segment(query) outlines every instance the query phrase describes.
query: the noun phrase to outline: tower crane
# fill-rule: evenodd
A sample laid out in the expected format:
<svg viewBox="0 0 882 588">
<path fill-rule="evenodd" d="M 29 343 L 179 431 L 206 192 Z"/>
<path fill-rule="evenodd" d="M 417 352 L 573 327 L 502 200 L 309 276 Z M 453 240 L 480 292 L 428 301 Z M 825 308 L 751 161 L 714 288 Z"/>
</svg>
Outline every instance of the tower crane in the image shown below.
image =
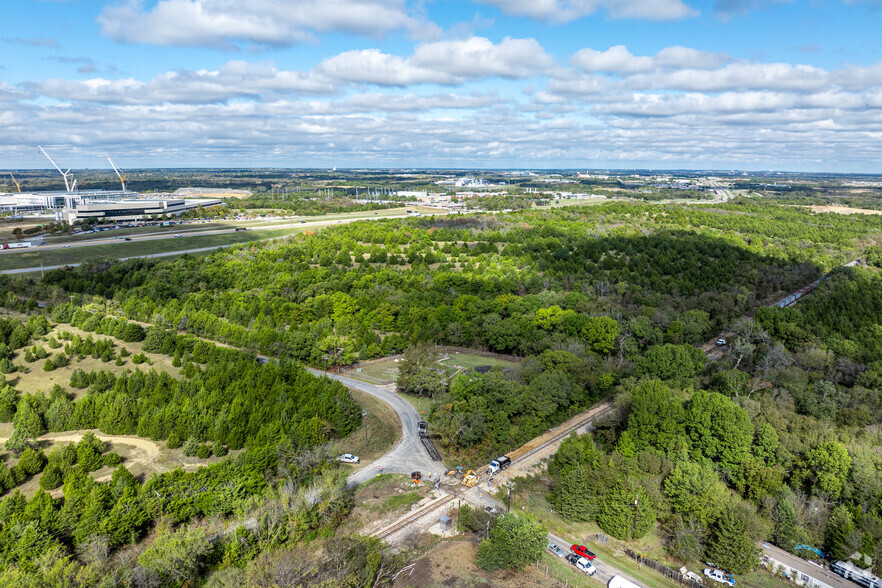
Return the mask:
<svg viewBox="0 0 882 588">
<path fill-rule="evenodd" d="M 127 175 L 121 173 L 112 160 L 109 155 L 106 154 L 105 156 L 110 163 L 117 175 L 121 182 L 123 192 L 126 191 L 126 183 Z"/>
<path fill-rule="evenodd" d="M 74 179 L 72 183 L 69 182 L 68 177 L 70 175 L 70 168 L 66 172 L 62 172 L 60 168 L 49 155 L 42 147 L 43 146 L 38 146 L 40 150 L 47 158 L 59 172 L 62 176 L 64 180 L 67 192 L 71 192 L 75 191 L 76 187 L 76 180 Z"/>
<path fill-rule="evenodd" d="M 10 177 L 11 175 L 12 180 L 16 186 L 19 193 L 21 193 L 21 190 L 20 183 L 19 183 L 11 172 L 9 172 Z"/>
</svg>

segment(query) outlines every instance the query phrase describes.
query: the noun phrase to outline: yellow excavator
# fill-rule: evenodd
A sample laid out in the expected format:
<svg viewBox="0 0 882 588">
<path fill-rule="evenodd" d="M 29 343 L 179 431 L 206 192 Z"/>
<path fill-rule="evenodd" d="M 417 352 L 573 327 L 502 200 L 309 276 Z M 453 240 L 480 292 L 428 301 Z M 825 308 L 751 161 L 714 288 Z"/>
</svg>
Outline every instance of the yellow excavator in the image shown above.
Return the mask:
<svg viewBox="0 0 882 588">
<path fill-rule="evenodd" d="M 479 481 L 479 476 L 472 470 L 468 470 L 465 474 L 462 480 L 463 485 L 470 488 L 476 485 Z"/>
</svg>

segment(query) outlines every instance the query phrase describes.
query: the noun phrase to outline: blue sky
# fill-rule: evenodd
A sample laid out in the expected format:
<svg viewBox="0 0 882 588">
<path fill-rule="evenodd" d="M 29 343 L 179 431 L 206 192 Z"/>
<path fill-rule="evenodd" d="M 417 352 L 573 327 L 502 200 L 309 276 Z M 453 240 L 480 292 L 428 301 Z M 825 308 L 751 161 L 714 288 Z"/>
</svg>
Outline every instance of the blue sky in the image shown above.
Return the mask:
<svg viewBox="0 0 882 588">
<path fill-rule="evenodd" d="M 665 168 L 880 172 L 882 160 L 882 52 L 878 38 L 882 15 L 880 0 L 426 0 L 3 0 L 0 19 L 0 168 L 44 168 L 46 163 L 36 146 L 41 143 L 67 167 L 103 167 L 106 151 L 123 167 L 324 167 Z"/>
</svg>

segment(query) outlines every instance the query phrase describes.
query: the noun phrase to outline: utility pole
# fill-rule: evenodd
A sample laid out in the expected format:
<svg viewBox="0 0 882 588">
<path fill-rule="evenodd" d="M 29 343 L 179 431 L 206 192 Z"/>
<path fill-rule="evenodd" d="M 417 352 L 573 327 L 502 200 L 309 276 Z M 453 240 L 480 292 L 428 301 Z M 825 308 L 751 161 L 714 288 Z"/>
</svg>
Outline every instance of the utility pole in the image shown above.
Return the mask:
<svg viewBox="0 0 882 588">
<path fill-rule="evenodd" d="M 514 487 L 515 487 L 515 483 L 513 481 L 509 481 L 506 485 L 507 487 L 507 513 L 510 513 L 511 493 Z"/>
<path fill-rule="evenodd" d="M 635 508 L 634 521 L 632 531 L 632 539 L 636 534 L 636 530 L 638 517 L 639 507 L 638 500 L 639 502 L 639 496 L 635 498 L 634 504 Z"/>
</svg>

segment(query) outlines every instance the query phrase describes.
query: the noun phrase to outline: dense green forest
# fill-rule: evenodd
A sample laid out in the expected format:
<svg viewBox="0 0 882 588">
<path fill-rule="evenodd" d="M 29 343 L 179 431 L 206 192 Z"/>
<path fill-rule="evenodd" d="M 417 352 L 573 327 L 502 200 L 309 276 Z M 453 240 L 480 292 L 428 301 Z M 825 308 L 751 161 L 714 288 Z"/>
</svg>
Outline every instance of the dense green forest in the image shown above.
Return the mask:
<svg viewBox="0 0 882 588">
<path fill-rule="evenodd" d="M 546 491 L 556 510 L 573 521 L 594 521 L 614 537 L 634 539 L 661 525 L 671 560 L 711 559 L 738 572 L 754 565 L 753 540 L 771 540 L 789 550 L 804 542 L 844 558 L 857 550 L 882 560 L 882 437 L 882 346 L 882 281 L 873 265 L 880 256 L 872 246 L 867 253 L 868 268 L 839 269 L 795 309 L 759 308 L 853 259 L 882 238 L 882 218 L 830 215 L 743 199 L 710 206 L 621 203 L 514 212 L 500 215 L 397 219 L 348 224 L 283 240 L 236 246 L 202 258 L 87 263 L 78 268 L 49 271 L 41 281 L 3 279 L 6 306 L 37 312 L 26 324 L 8 325 L 6 357 L 40 353 L 44 321 L 72 325 L 97 337 L 60 340 L 52 360 L 71 361 L 83 353 L 119 359 L 101 336 L 143 343 L 145 352 L 167 354 L 182 371 L 179 379 L 140 367 L 123 375 L 81 370 L 70 381 L 71 388 L 87 392 L 76 399 L 63 390 L 22 396 L 9 387 L 0 405 L 25 441 L 43 432 L 91 428 L 190 445 L 204 454 L 245 448 L 219 465 L 132 482 L 124 507 L 137 497 L 143 513 L 106 544 L 110 551 L 138 541 L 163 519 L 160 536 L 171 543 L 192 529 L 176 524 L 283 500 L 303 501 L 279 536 L 212 543 L 194 562 L 226 570 L 226 549 L 237 549 L 236 566 L 252 573 L 273 547 L 305 548 L 303 543 L 331 533 L 348 508 L 336 471 L 323 460 L 298 458 L 355 429 L 361 412 L 342 386 L 308 376 L 301 364 L 351 363 L 407 350 L 402 388 L 433 399 L 428 421 L 448 456 L 474 465 L 517 446 L 603 398 L 615 395 L 619 415 L 592 435 L 568 440 L 549 465 Z M 78 448 L 62 455 L 27 457 L 62 480 L 63 500 L 39 494 L 29 503 L 9 495 L 0 505 L 0 549 L 10 573 L 25 573 L 23 533 L 45 533 L 55 551 L 82 574 L 91 565 L 81 546 L 97 534 L 84 520 L 104 520 L 116 509 L 128 482 L 112 496 L 86 482 Z M 519 355 L 520 369 L 446 377 L 433 367 L 420 343 L 452 344 Z M 349 548 L 373 561 L 373 579 L 381 573 L 383 553 L 376 543 L 355 538 Z M 698 345 L 731 332 L 727 347 L 709 358 Z M 203 500 L 190 493 L 199 483 L 218 490 Z M 256 351 L 279 359 L 264 367 L 255 362 Z M 642 505 L 636 523 L 631 505 L 636 497 Z M 82 452 L 104 455 L 88 442 Z M 36 299 L 50 304 L 42 317 Z"/>
<path fill-rule="evenodd" d="M 751 569 L 758 562 L 753 542 L 766 539 L 798 554 L 797 544 L 820 548 L 834 559 L 846 559 L 858 552 L 873 559 L 878 573 L 882 568 L 882 366 L 878 341 L 882 325 L 882 277 L 874 270 L 850 268 L 839 270 L 812 295 L 793 308 L 760 308 L 753 319 L 740 320 L 728 357 L 712 362 L 688 381 L 630 380 L 620 386 L 621 417 L 596 433 L 566 441 L 549 466 L 551 502 L 567 520 L 597 522 L 606 532 L 623 539 L 643 536 L 659 519 L 668 535 L 668 553 L 674 560 L 689 562 L 705 558 L 738 573 Z M 635 510 L 626 506 L 639 498 L 641 516 L 635 528 L 631 523 Z"/>
</svg>

